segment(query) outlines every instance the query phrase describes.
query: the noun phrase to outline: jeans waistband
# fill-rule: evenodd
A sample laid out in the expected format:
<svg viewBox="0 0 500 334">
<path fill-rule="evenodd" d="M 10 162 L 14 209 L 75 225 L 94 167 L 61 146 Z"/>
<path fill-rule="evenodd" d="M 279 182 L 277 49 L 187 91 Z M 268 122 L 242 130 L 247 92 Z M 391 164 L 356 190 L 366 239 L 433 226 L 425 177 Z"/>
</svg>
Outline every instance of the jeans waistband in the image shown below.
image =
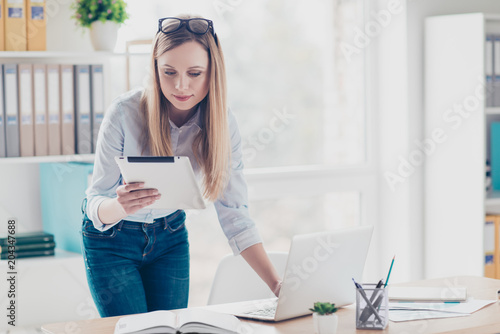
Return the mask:
<svg viewBox="0 0 500 334">
<path fill-rule="evenodd" d="M 184 210 L 178 210 L 173 213 L 167 216 L 158 218 L 153 220 L 153 223 L 136 222 L 134 221 L 122 220 L 115 226 L 119 232 L 123 228 L 127 228 L 138 229 L 142 228 L 143 224 L 145 228 L 152 228 L 161 227 L 166 229 L 169 223 L 175 220 L 180 219 L 185 220 L 186 216 Z"/>
</svg>

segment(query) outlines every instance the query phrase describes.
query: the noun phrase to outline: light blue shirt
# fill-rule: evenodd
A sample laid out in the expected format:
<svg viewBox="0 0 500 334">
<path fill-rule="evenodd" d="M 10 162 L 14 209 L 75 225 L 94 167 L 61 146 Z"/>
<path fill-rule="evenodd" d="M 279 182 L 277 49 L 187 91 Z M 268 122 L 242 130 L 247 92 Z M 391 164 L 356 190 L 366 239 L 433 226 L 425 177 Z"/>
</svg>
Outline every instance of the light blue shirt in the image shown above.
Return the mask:
<svg viewBox="0 0 500 334">
<path fill-rule="evenodd" d="M 121 173 L 114 159 L 115 156 L 132 156 L 149 155 L 148 151 L 142 152 L 141 138 L 142 117 L 139 107 L 142 89 L 138 89 L 126 93 L 117 98 L 108 109 L 100 128 L 96 148 L 92 185 L 87 190 L 87 216 L 93 223 L 95 228 L 102 231 L 109 229 L 119 221 L 109 224 L 103 224 L 98 217 L 98 207 L 105 199 L 117 197 L 116 190 L 122 183 Z M 231 143 L 231 174 L 227 185 L 222 195 L 214 204 L 220 224 L 235 255 L 254 244 L 262 242 L 256 227 L 248 212 L 247 186 L 244 178 L 242 157 L 241 138 L 236 120 L 233 114 L 229 112 L 229 127 Z M 185 156 L 189 157 L 198 180 L 203 172 L 197 163 L 192 150 L 193 141 L 203 126 L 200 109 L 180 128 L 170 121 L 171 145 L 175 156 Z M 123 219 L 137 222 L 152 223 L 154 219 L 166 216 L 176 211 L 144 208 Z"/>
</svg>

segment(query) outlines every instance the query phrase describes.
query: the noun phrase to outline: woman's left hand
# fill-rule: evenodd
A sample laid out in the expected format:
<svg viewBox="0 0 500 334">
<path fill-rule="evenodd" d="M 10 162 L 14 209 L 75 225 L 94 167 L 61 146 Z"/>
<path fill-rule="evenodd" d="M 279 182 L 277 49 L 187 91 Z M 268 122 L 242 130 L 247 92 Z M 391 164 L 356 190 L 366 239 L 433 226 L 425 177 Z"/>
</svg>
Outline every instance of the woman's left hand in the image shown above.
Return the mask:
<svg viewBox="0 0 500 334">
<path fill-rule="evenodd" d="M 276 297 L 279 297 L 280 292 L 282 284 L 282 280 L 280 280 L 276 282 L 275 286 L 272 290 Z"/>
</svg>

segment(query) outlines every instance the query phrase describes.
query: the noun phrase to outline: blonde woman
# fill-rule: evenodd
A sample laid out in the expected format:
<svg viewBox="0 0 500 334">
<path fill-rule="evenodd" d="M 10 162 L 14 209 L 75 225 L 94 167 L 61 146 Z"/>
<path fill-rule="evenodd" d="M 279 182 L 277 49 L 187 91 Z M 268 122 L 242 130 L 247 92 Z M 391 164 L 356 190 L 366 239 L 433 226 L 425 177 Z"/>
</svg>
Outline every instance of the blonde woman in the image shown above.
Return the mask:
<svg viewBox="0 0 500 334">
<path fill-rule="evenodd" d="M 146 312 L 155 310 L 187 307 L 189 282 L 189 249 L 184 210 L 172 211 L 146 208 L 161 197 L 156 189 L 142 189 L 143 183 L 124 184 L 113 157 L 123 155 L 186 156 L 190 158 L 195 173 L 202 176 L 205 197 L 214 202 L 220 223 L 234 253 L 242 255 L 277 296 L 280 289 L 280 280 L 263 247 L 260 237 L 247 209 L 247 189 L 243 174 L 241 140 L 236 120 L 226 106 L 226 80 L 223 54 L 211 21 L 203 18 L 183 16 L 160 19 L 158 31 L 154 40 L 151 62 L 151 82 L 147 88 L 126 93 L 115 100 L 108 110 L 101 126 L 96 149 L 93 182 L 87 191 L 86 208 L 82 226 L 83 248 L 88 282 L 95 303 L 102 317 Z"/>
</svg>

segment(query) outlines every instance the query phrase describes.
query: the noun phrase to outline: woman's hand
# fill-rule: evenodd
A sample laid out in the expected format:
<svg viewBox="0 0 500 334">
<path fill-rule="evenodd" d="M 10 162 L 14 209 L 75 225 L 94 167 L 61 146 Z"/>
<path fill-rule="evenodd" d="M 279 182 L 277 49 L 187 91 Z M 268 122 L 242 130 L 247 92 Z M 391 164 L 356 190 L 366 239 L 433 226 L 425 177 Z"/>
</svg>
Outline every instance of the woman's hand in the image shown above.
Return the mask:
<svg viewBox="0 0 500 334">
<path fill-rule="evenodd" d="M 119 204 L 123 210 L 124 214 L 129 215 L 133 214 L 139 210 L 143 208 L 152 204 L 162 196 L 159 194 L 157 189 L 143 189 L 145 183 L 141 182 L 131 183 L 130 184 L 124 183 L 124 185 L 119 186 L 116 191 L 117 195 L 116 199 Z"/>
<path fill-rule="evenodd" d="M 276 297 L 279 297 L 280 292 L 282 284 L 282 280 L 278 280 L 275 284 L 275 285 L 274 289 L 272 289 L 274 294 L 275 294 Z"/>
</svg>

